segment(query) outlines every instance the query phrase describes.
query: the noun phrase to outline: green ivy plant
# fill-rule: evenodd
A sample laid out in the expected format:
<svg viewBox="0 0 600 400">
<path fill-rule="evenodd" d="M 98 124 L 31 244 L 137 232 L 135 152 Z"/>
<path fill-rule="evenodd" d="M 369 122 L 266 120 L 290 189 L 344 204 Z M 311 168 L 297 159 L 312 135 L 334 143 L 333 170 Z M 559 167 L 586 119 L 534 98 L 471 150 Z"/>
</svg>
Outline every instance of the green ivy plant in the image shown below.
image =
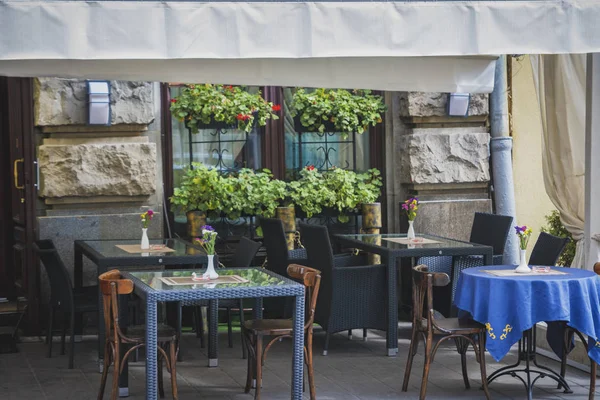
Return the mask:
<svg viewBox="0 0 600 400">
<path fill-rule="evenodd" d="M 288 188 L 289 204 L 285 205 L 293 205 L 297 206 L 310 218 L 314 215 L 321 213 L 323 209 L 331 204 L 335 195 L 330 188 L 323 184 L 323 175 L 313 166 L 308 166 L 300 171 L 300 179 L 288 183 Z"/>
<path fill-rule="evenodd" d="M 279 119 L 277 112 L 281 110 L 281 106 L 265 101 L 260 92 L 253 94 L 239 87 L 208 84 L 191 84 L 182 89 L 181 94 L 171 100 L 171 112 L 174 117 L 183 122 L 191 129 L 192 133 L 198 133 L 200 125 L 215 122 L 222 122 L 228 125 L 237 125 L 238 129 L 250 132 L 255 122 L 260 126 L 265 126 L 268 119 Z"/>
<path fill-rule="evenodd" d="M 576 246 L 576 242 L 569 231 L 565 228 L 560 219 L 560 214 L 557 210 L 553 210 L 550 215 L 544 216 L 547 222 L 547 226 L 543 226 L 541 230 L 550 234 L 561 237 L 568 237 L 570 240 L 565 247 L 562 254 L 560 256 L 557 265 L 570 267 L 575 256 Z"/>
<path fill-rule="evenodd" d="M 336 132 L 341 132 L 343 137 L 347 138 L 350 133 L 362 133 L 372 126 L 382 122 L 382 114 L 386 111 L 386 107 L 381 96 L 372 95 L 369 90 L 355 90 L 351 92 L 343 89 L 325 89 L 321 88 L 309 93 L 303 89 L 299 89 L 294 93 L 291 111 L 292 117 L 298 117 L 301 125 L 309 131 L 322 133 L 326 131 L 326 124 L 332 124 Z"/>
<path fill-rule="evenodd" d="M 209 167 L 201 163 L 193 163 L 192 167 L 185 170 L 180 186 L 174 189 L 174 194 L 170 199 L 172 204 L 185 212 L 190 211 L 201 211 L 214 214 L 220 212 L 225 206 L 223 199 L 227 197 L 226 191 L 228 190 L 223 177 L 217 169 Z"/>
</svg>

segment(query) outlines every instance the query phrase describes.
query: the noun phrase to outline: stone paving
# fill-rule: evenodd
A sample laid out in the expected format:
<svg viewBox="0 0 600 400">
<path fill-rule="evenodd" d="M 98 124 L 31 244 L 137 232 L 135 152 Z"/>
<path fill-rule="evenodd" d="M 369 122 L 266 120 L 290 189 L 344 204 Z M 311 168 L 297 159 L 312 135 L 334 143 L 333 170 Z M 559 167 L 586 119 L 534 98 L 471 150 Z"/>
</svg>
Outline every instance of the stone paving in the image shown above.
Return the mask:
<svg viewBox="0 0 600 400">
<path fill-rule="evenodd" d="M 320 356 L 324 335 L 320 330 L 315 333 L 315 368 L 318 399 L 418 399 L 423 360 L 421 345 L 413 367 L 408 393 L 401 392 L 410 329 L 408 324 L 399 324 L 399 353 L 397 357 L 385 357 L 385 340 L 380 332 L 370 331 L 368 340 L 363 343 L 360 332 L 356 330 L 353 340 L 348 340 L 347 335 L 340 333 L 332 337 L 328 356 Z M 97 368 L 94 340 L 87 340 L 76 344 L 75 370 L 67 370 L 68 357 L 58 355 L 60 345 L 54 345 L 55 355 L 50 359 L 46 358 L 45 346 L 42 341 L 20 343 L 20 354 L 0 354 L 0 400 L 7 400 L 51 400 L 79 400 L 96 399 L 100 378 Z M 182 346 L 184 361 L 178 364 L 179 399 L 231 400 L 253 399 L 253 393 L 243 394 L 246 372 L 246 361 L 242 360 L 239 335 L 231 349 L 227 347 L 226 333 L 220 336 L 220 364 L 218 368 L 207 368 L 206 348 L 202 350 L 194 334 L 185 334 Z M 469 355 L 469 375 L 472 388 L 468 390 L 464 388 L 460 367 L 460 358 L 452 345 L 440 349 L 431 370 L 427 399 L 485 398 L 480 388 L 479 369 L 472 350 Z M 265 365 L 262 398 L 266 400 L 290 399 L 291 353 L 291 342 L 275 343 L 269 354 Z M 574 394 L 563 394 L 549 378 L 538 380 L 539 387 L 534 390 L 534 399 L 563 399 L 582 400 L 588 398 L 589 374 L 569 367 L 567 378 Z M 494 382 L 490 388 L 493 399 L 525 399 L 526 395 L 522 383 L 515 378 L 505 377 Z M 130 400 L 145 399 L 145 367 L 142 361 L 130 366 Z M 515 360 L 515 350 L 500 363 L 496 363 L 487 355 L 488 373 Z M 539 356 L 542 364 L 558 369 L 558 362 Z M 166 398 L 170 398 L 167 373 L 165 372 Z"/>
</svg>

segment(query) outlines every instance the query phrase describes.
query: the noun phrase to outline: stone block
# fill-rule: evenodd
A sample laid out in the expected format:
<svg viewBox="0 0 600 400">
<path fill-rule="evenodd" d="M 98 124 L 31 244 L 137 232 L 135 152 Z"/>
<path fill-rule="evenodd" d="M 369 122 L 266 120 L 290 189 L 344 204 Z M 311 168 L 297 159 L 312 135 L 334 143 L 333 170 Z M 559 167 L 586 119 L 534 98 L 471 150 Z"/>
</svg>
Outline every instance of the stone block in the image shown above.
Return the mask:
<svg viewBox="0 0 600 400">
<path fill-rule="evenodd" d="M 401 154 L 401 175 L 402 183 L 425 184 L 477 182 L 485 182 L 490 180 L 489 167 L 489 134 L 477 128 L 448 129 L 444 128 L 431 128 L 429 129 L 415 129 L 413 134 L 401 136 L 400 140 Z"/>
<path fill-rule="evenodd" d="M 401 117 L 432 117 L 436 116 L 443 117 L 447 116 L 447 109 L 448 93 L 412 92 L 399 92 L 399 109 Z M 488 95 L 481 93 L 471 94 L 469 109 L 469 116 L 481 116 L 489 114 Z"/>
<path fill-rule="evenodd" d="M 87 125 L 87 94 L 86 81 L 82 80 L 55 78 L 36 78 L 34 82 L 34 120 L 36 126 Z M 154 121 L 154 109 L 153 84 L 148 82 L 111 81 L 111 125 L 125 124 L 148 125 Z"/>
<path fill-rule="evenodd" d="M 38 217 L 38 230 L 40 239 L 52 239 L 73 280 L 74 250 L 74 240 L 127 239 L 141 239 L 141 225 L 139 212 L 128 214 L 96 215 L 79 215 L 44 217 Z M 84 257 L 83 276 L 84 285 L 97 285 L 96 265 Z M 162 214 L 157 213 L 150 224 L 148 231 L 149 238 L 153 239 L 162 238 Z M 47 301 L 49 290 L 45 272 L 42 272 L 42 298 L 44 303 Z"/>
<path fill-rule="evenodd" d="M 80 197 L 103 196 L 146 196 L 156 193 L 157 152 L 155 143 L 95 143 L 93 144 L 63 145 L 43 145 L 38 148 L 38 158 L 41 182 L 40 197 Z"/>
</svg>

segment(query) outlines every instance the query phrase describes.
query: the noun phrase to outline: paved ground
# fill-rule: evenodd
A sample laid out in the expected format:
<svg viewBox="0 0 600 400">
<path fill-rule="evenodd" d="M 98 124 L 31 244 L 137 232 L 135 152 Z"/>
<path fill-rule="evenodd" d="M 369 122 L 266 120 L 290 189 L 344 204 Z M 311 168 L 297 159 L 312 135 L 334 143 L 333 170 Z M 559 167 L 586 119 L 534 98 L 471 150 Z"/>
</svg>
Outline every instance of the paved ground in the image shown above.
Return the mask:
<svg viewBox="0 0 600 400">
<path fill-rule="evenodd" d="M 409 327 L 405 324 L 400 327 L 400 354 L 396 358 L 385 357 L 385 340 L 375 332 L 370 332 L 368 341 L 363 343 L 357 330 L 352 342 L 343 334 L 334 335 L 331 341 L 329 355 L 324 357 L 319 354 L 315 359 L 317 394 L 318 399 L 417 399 L 422 369 L 422 346 L 415 361 L 408 393 L 401 392 L 408 343 Z M 95 342 L 85 341 L 76 345 L 75 370 L 67 370 L 67 356 L 56 355 L 49 360 L 45 356 L 45 345 L 41 342 L 20 344 L 21 353 L 0 355 L 0 400 L 24 399 L 83 400 L 96 399 L 100 378 L 95 360 Z M 219 368 L 207 368 L 206 349 L 201 349 L 195 335 L 186 335 L 183 345 L 184 361 L 178 365 L 178 386 L 181 400 L 202 398 L 206 400 L 253 399 L 252 394 L 243 394 L 246 372 L 246 362 L 241 359 L 241 349 L 238 335 L 233 349 L 227 348 L 225 335 L 221 336 Z M 440 349 L 431 372 L 428 393 L 428 399 L 484 398 L 480 387 L 479 370 L 472 351 L 469 355 L 469 373 L 472 389 L 465 390 L 460 372 L 460 359 L 452 346 Z M 264 371 L 263 399 L 290 399 L 291 347 L 289 342 L 275 344 L 269 355 Z M 534 399 L 587 399 L 589 378 L 588 374 L 569 368 L 568 379 L 574 394 L 564 394 L 547 378 L 538 381 L 539 386 L 534 393 Z M 490 387 L 493 399 L 526 399 L 523 386 L 516 378 L 506 377 L 494 382 Z M 140 362 L 131 366 L 130 400 L 145 399 L 144 364 Z M 495 362 L 487 355 L 488 373 L 504 365 Z M 322 348 L 324 333 L 318 332 L 315 337 L 317 350 Z M 543 364 L 557 368 L 559 363 L 540 357 Z M 511 363 L 515 358 L 514 352 L 502 361 Z M 165 385 L 168 389 L 168 375 L 165 371 Z M 60 346 L 54 346 L 57 355 Z"/>
</svg>

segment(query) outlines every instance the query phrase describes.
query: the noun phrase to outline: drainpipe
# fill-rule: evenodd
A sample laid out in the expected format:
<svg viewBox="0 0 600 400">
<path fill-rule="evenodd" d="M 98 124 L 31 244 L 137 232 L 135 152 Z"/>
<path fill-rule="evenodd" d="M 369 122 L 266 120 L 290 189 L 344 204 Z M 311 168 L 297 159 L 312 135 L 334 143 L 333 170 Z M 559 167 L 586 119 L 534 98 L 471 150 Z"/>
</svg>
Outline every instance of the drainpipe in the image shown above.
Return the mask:
<svg viewBox="0 0 600 400">
<path fill-rule="evenodd" d="M 503 55 L 497 59 L 495 72 L 494 89 L 490 96 L 491 143 L 490 141 L 493 183 L 493 191 L 497 214 L 513 216 L 513 226 L 517 224 L 512 164 L 512 139 L 509 135 L 508 104 L 507 93 L 507 57 Z M 511 226 L 504 253 L 504 264 L 519 264 L 518 244 L 516 236 Z"/>
</svg>

